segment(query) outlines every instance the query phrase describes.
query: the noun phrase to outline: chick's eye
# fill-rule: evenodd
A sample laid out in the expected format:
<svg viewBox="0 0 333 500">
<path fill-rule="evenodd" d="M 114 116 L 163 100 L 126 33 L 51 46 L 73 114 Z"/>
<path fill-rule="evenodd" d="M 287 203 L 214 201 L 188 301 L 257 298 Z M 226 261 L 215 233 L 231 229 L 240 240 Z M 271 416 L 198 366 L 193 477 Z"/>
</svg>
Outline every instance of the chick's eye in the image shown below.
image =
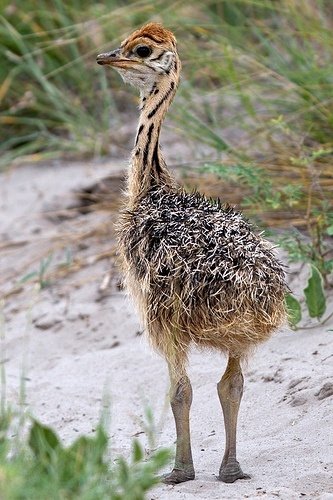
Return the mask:
<svg viewBox="0 0 333 500">
<path fill-rule="evenodd" d="M 141 45 L 135 49 L 135 53 L 140 57 L 145 58 L 149 56 L 152 52 L 152 51 L 149 46 Z"/>
</svg>

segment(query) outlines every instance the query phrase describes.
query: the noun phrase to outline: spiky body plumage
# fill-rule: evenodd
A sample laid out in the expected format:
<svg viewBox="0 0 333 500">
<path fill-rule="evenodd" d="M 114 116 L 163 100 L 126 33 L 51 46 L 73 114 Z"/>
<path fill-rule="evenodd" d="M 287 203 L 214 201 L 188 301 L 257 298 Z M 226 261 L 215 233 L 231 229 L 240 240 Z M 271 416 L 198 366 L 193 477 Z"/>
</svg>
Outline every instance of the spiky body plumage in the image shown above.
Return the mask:
<svg viewBox="0 0 333 500">
<path fill-rule="evenodd" d="M 284 295 L 286 290 L 284 270 L 272 252 L 271 244 L 258 235 L 240 213 L 228 206 L 221 205 L 219 201 L 212 202 L 198 193 L 189 194 L 181 190 L 170 190 L 157 185 L 146 194 L 132 211 L 125 211 L 120 218 L 119 231 L 120 252 L 123 257 L 128 287 L 138 303 L 144 323 L 154 346 L 170 358 L 173 351 L 183 350 L 184 356 L 190 343 L 216 348 L 239 357 L 246 355 L 247 351 L 266 339 L 285 320 Z"/>
</svg>

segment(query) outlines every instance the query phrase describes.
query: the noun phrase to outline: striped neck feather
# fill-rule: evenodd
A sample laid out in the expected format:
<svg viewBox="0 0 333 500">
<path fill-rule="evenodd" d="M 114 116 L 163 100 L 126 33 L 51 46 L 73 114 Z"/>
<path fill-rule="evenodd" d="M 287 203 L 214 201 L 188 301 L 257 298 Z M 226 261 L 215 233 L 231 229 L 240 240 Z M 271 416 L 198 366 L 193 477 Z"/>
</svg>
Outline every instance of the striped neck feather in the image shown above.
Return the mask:
<svg viewBox="0 0 333 500">
<path fill-rule="evenodd" d="M 174 75 L 169 79 L 161 79 L 160 83 L 154 83 L 147 93 L 141 93 L 140 116 L 135 142 L 130 161 L 131 165 L 128 178 L 128 194 L 132 205 L 135 205 L 147 192 L 153 185 L 161 185 L 171 188 L 175 186 L 175 182 L 166 166 L 164 159 L 160 151 L 159 139 L 162 122 L 176 92 L 178 83 L 178 74 L 176 79 Z"/>
</svg>

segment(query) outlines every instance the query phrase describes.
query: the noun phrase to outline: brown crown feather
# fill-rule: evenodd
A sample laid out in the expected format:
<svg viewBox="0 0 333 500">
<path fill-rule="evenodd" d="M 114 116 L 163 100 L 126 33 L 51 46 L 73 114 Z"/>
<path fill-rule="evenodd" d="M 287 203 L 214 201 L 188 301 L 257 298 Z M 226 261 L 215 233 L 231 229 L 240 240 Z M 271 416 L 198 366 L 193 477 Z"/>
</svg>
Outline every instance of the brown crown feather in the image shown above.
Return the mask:
<svg viewBox="0 0 333 500">
<path fill-rule="evenodd" d="M 173 33 L 169 30 L 165 28 L 159 23 L 152 22 L 145 25 L 139 29 L 135 31 L 130 35 L 125 42 L 125 45 L 131 45 L 136 42 L 138 38 L 146 37 L 158 44 L 169 44 L 176 48 L 176 39 Z"/>
</svg>

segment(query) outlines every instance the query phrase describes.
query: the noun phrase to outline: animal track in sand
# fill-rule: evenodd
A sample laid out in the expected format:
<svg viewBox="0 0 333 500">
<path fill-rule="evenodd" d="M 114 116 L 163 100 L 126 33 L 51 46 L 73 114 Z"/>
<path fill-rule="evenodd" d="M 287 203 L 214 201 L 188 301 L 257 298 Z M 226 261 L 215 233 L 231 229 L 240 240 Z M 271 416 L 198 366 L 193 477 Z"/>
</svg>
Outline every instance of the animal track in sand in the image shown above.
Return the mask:
<svg viewBox="0 0 333 500">
<path fill-rule="evenodd" d="M 303 405 L 311 400 L 314 401 L 316 397 L 316 399 L 320 401 L 329 397 L 333 395 L 333 383 L 329 382 L 325 382 L 317 392 L 314 392 L 316 388 L 311 387 L 310 380 L 310 376 L 303 376 L 305 377 L 297 378 L 293 379 L 289 384 L 286 392 L 284 396 L 280 402 L 288 401 L 286 402 L 294 407 Z"/>
<path fill-rule="evenodd" d="M 333 383 L 329 382 L 326 382 L 316 394 L 315 392 L 315 396 L 316 396 L 318 400 L 322 400 L 328 397 L 333 396 Z"/>
</svg>

